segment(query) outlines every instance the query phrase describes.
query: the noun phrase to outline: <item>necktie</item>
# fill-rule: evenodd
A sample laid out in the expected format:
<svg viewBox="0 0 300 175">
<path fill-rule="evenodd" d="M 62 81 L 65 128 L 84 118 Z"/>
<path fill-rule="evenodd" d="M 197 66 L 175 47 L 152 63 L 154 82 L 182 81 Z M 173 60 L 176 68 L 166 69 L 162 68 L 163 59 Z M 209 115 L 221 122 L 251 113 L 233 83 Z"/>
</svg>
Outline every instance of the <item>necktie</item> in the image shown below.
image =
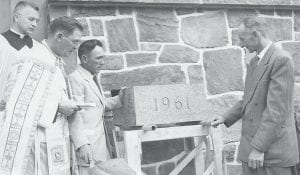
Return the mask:
<svg viewBox="0 0 300 175">
<path fill-rule="evenodd" d="M 93 79 L 98 88 L 101 95 L 102 95 L 101 88 L 99 83 L 98 78 L 95 74 L 93 77 Z"/>
<path fill-rule="evenodd" d="M 259 57 L 256 55 L 253 59 L 252 66 L 252 70 L 251 75 L 253 75 L 253 73 L 254 73 L 259 61 Z"/>
</svg>

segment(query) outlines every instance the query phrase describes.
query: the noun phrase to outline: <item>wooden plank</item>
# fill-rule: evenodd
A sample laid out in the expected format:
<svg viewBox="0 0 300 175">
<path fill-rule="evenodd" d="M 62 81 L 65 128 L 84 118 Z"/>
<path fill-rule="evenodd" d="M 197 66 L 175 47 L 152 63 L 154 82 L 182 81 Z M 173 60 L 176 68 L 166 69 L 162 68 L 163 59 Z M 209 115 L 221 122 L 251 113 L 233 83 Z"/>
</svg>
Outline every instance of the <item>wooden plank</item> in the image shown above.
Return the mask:
<svg viewBox="0 0 300 175">
<path fill-rule="evenodd" d="M 140 156 L 142 151 L 141 150 L 141 143 L 138 136 L 138 132 L 132 131 L 129 132 L 125 131 L 124 130 L 124 135 L 125 153 L 125 158 L 129 166 L 130 167 L 139 175 L 143 174 L 142 173 L 141 168 L 141 160 Z"/>
<path fill-rule="evenodd" d="M 211 128 L 211 135 L 213 143 L 215 156 L 214 157 L 214 161 L 216 166 L 217 174 L 219 175 L 223 175 L 223 162 L 222 151 L 224 144 L 223 146 L 222 135 L 221 128 L 219 127 L 217 128 Z"/>
<path fill-rule="evenodd" d="M 188 154 L 177 166 L 174 170 L 169 173 L 169 175 L 177 175 L 187 166 L 189 162 L 191 162 L 193 158 L 197 156 L 201 152 L 202 148 L 202 144 L 201 143 L 198 145 L 189 153 Z M 204 167 L 204 164 L 203 165 Z"/>
<path fill-rule="evenodd" d="M 215 166 L 214 167 L 214 162 L 212 162 L 208 168 L 206 170 L 203 175 L 213 175 L 213 170 Z"/>
<path fill-rule="evenodd" d="M 201 149 L 198 155 L 195 157 L 194 162 L 195 171 L 195 175 L 203 175 L 205 167 L 204 168 L 205 163 L 203 154 L 203 150 Z M 195 137 L 193 138 L 194 144 L 195 148 L 198 145 L 203 144 L 203 137 Z"/>
<path fill-rule="evenodd" d="M 142 142 L 151 141 L 163 140 L 168 139 L 182 138 L 191 137 L 195 137 L 207 135 L 209 134 L 209 130 L 207 126 L 195 125 L 191 126 L 181 126 L 177 127 L 161 128 L 157 128 L 156 130 L 152 131 L 138 131 L 139 133 L 139 137 L 140 137 Z"/>
</svg>

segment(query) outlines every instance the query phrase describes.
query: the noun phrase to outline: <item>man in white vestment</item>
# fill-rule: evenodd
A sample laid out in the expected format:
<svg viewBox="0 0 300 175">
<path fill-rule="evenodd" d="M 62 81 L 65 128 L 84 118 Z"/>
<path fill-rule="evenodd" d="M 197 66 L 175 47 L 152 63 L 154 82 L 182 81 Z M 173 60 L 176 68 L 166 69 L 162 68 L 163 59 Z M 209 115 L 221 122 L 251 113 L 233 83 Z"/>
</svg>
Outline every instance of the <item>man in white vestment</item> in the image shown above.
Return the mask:
<svg viewBox="0 0 300 175">
<path fill-rule="evenodd" d="M 75 113 L 80 109 L 71 98 L 70 88 L 63 66 L 62 57 L 68 56 L 77 49 L 80 41 L 83 28 L 78 21 L 71 17 L 61 17 L 52 21 L 49 28 L 48 39 L 43 41 L 39 57 L 39 61 L 33 58 L 18 62 L 12 69 L 12 77 L 9 78 L 5 90 L 5 98 L 7 102 L 6 109 L 6 118 L 1 136 L 0 145 L 0 157 L 4 157 L 0 163 L 0 174 L 8 174 L 21 175 L 26 174 L 31 175 L 70 175 L 69 132 L 67 118 Z"/>
<path fill-rule="evenodd" d="M 72 100 L 71 90 L 64 67 L 64 63 L 61 57 L 66 57 L 73 53 L 77 48 L 80 43 L 83 29 L 79 22 L 74 18 L 64 16 L 66 17 L 60 17 L 52 21 L 49 28 L 48 38 L 41 43 L 48 49 L 48 52 L 43 55 L 44 58 L 48 60 L 52 60 L 55 66 L 60 69 L 60 78 L 56 82 L 60 87 L 60 101 L 67 102 L 59 105 L 57 114 L 53 124 L 50 127 L 46 128 L 39 126 L 38 129 L 38 139 L 40 143 L 40 159 L 34 161 L 40 162 L 41 166 L 34 169 L 42 169 L 41 175 L 53 174 L 58 175 L 69 175 L 70 173 L 69 134 L 69 129 L 68 124 L 67 117 L 71 116 L 75 112 L 80 109 Z M 60 165 L 56 165 L 60 160 L 55 160 L 55 153 L 52 151 L 55 150 L 59 142 L 67 148 L 67 163 Z M 63 168 L 59 167 L 63 165 Z"/>
<path fill-rule="evenodd" d="M 15 5 L 13 13 L 13 23 L 8 31 L 5 32 L 0 35 L 0 111 L 3 111 L 5 106 L 3 92 L 6 84 L 6 80 L 9 73 L 11 69 L 11 65 L 17 60 L 26 58 L 27 57 L 37 57 L 41 54 L 40 49 L 41 44 L 35 40 L 30 37 L 30 35 L 34 30 L 37 25 L 39 18 L 39 9 L 37 5 L 31 2 L 21 1 Z M 0 112 L 0 132 L 3 124 L 4 117 L 2 112 Z"/>
<path fill-rule="evenodd" d="M 39 47 L 40 43 L 36 41 L 29 36 L 35 28 L 39 19 L 39 9 L 37 5 L 31 2 L 21 1 L 15 6 L 13 13 L 13 23 L 9 30 L 5 32 L 0 35 L 0 82 L 1 80 L 0 87 L 0 100 L 3 100 L 3 91 L 5 86 L 4 82 L 11 68 L 11 64 L 17 59 L 21 59 L 29 55 L 34 55 L 36 56 L 41 53 L 39 51 Z"/>
<path fill-rule="evenodd" d="M 123 88 L 120 92 L 118 96 L 107 98 L 105 98 L 99 79 L 99 72 L 104 62 L 104 51 L 102 43 L 98 40 L 87 40 L 81 44 L 78 50 L 78 54 L 81 64 L 77 67 L 75 71 L 71 73 L 69 77 L 72 87 L 74 99 L 83 103 L 92 103 L 96 105 L 92 107 L 87 107 L 77 113 L 73 116 L 69 118 L 71 140 L 74 144 L 76 152 L 79 171 L 79 175 L 88 175 L 93 162 L 105 161 L 111 159 L 111 151 L 104 121 L 104 112 L 117 108 L 122 106 Z"/>
</svg>

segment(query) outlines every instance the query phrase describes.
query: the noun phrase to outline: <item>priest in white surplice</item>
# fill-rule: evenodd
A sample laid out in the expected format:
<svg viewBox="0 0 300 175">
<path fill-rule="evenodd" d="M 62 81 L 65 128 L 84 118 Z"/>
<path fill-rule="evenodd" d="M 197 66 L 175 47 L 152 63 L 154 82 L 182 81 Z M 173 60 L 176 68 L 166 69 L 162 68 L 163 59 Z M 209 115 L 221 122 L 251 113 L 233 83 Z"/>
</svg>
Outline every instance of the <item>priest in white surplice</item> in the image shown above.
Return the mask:
<svg viewBox="0 0 300 175">
<path fill-rule="evenodd" d="M 39 19 L 39 9 L 37 5 L 31 2 L 21 1 L 15 6 L 13 13 L 13 23 L 10 29 L 0 35 L 0 83 L 0 101 L 4 100 L 3 99 L 3 92 L 5 85 L 5 81 L 11 68 L 11 64 L 18 59 L 22 59 L 26 57 L 33 57 L 31 56 L 37 57 L 41 54 L 40 49 L 41 44 L 30 37 L 30 35 L 34 30 L 36 26 Z"/>
</svg>

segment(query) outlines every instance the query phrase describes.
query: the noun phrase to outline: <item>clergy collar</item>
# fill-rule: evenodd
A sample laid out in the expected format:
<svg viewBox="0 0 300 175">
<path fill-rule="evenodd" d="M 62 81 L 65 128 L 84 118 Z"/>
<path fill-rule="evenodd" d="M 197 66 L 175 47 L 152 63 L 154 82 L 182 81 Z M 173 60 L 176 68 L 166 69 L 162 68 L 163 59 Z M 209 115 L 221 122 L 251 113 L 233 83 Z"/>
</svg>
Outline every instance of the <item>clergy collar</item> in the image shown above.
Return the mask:
<svg viewBox="0 0 300 175">
<path fill-rule="evenodd" d="M 21 39 L 24 38 L 25 35 L 18 32 L 12 28 L 10 28 L 10 31 L 18 35 Z"/>
<path fill-rule="evenodd" d="M 22 38 L 20 38 L 20 35 L 16 33 L 11 30 L 9 30 L 1 34 L 6 38 L 6 39 L 11 46 L 12 47 L 16 49 L 17 51 L 21 50 L 26 44 L 30 50 L 33 46 L 33 42 L 32 38 L 28 35 L 26 35 Z"/>
</svg>

